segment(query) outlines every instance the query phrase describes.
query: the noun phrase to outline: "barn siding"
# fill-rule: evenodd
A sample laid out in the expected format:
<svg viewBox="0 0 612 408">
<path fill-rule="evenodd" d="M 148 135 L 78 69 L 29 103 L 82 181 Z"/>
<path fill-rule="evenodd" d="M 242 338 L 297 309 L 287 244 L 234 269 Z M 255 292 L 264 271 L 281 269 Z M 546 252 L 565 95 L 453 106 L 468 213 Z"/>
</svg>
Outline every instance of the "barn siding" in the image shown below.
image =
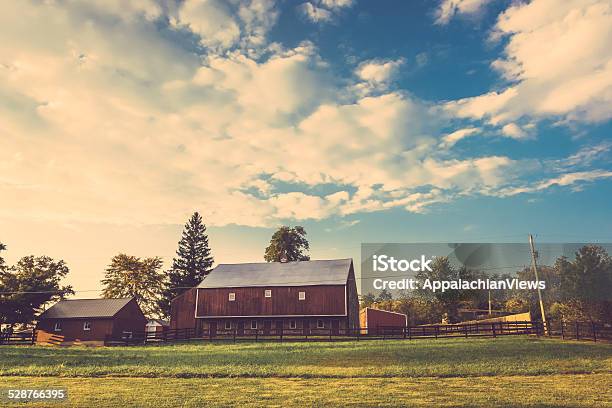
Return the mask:
<svg viewBox="0 0 612 408">
<path fill-rule="evenodd" d="M 192 328 L 196 327 L 195 310 L 197 288 L 193 288 L 186 291 L 172 300 L 171 307 L 171 312 L 170 329 L 179 329 Z"/>
<path fill-rule="evenodd" d="M 61 338 L 63 343 L 77 342 L 97 344 L 103 344 L 104 340 L 109 336 L 121 336 L 124 330 L 134 333 L 144 331 L 147 320 L 136 302 L 133 298 L 113 317 L 97 318 L 93 317 L 89 318 L 57 318 L 41 319 L 37 326 L 37 337 L 39 342 L 44 343 L 51 337 L 57 338 Z M 62 331 L 54 331 L 55 322 L 61 322 L 62 327 Z M 83 330 L 84 323 L 88 321 L 91 323 L 91 330 Z"/>
<path fill-rule="evenodd" d="M 65 342 L 70 342 L 75 341 L 84 342 L 103 341 L 107 336 L 112 334 L 113 326 L 113 318 L 80 318 L 78 319 L 44 319 L 39 322 L 37 326 L 37 338 L 39 342 L 44 343 L 51 336 L 60 338 Z M 87 331 L 83 330 L 83 324 L 87 321 L 91 322 L 91 330 Z M 62 331 L 54 331 L 55 322 L 61 322 L 62 327 Z"/>
<path fill-rule="evenodd" d="M 360 323 L 362 328 L 366 328 L 369 330 L 375 330 L 379 327 L 406 327 L 406 315 L 387 311 L 370 308 L 365 308 L 360 311 Z"/>
<path fill-rule="evenodd" d="M 147 320 L 135 299 L 133 299 L 125 305 L 114 317 L 113 322 L 113 337 L 121 337 L 124 331 L 135 333 L 138 332 L 144 332 Z"/>
<path fill-rule="evenodd" d="M 267 287 L 216 288 L 198 289 L 197 316 L 205 317 L 214 316 L 284 316 L 288 315 L 305 316 L 346 315 L 345 285 L 323 285 L 321 286 Z M 300 291 L 306 292 L 306 299 L 301 301 L 297 298 Z M 269 299 L 263 295 L 266 289 L 272 290 L 272 295 Z M 235 293 L 236 301 L 228 300 L 229 293 Z"/>
</svg>

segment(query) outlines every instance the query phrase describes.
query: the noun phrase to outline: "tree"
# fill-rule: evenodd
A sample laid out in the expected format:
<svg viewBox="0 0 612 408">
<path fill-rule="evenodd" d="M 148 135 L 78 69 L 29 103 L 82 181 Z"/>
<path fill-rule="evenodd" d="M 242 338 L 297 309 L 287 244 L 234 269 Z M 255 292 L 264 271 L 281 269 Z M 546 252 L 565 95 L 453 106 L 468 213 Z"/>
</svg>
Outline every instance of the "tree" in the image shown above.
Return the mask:
<svg viewBox="0 0 612 408">
<path fill-rule="evenodd" d="M 159 298 L 164 279 L 161 269 L 163 264 L 162 259 L 158 257 L 147 258 L 141 259 L 137 257 L 124 254 L 119 254 L 112 258 L 110 265 L 106 269 L 105 277 L 102 281 L 104 288 L 102 294 L 104 298 L 115 298 L 134 297 L 143 311 L 147 316 L 156 317 L 162 315 L 158 307 Z"/>
<path fill-rule="evenodd" d="M 269 245 L 265 250 L 264 258 L 266 262 L 297 261 L 306 261 L 311 259 L 306 253 L 309 249 L 309 243 L 306 237 L 306 232 L 302 226 L 296 226 L 292 228 L 286 226 L 282 226 L 273 234 Z"/>
<path fill-rule="evenodd" d="M 385 289 L 382 289 L 376 299 L 376 302 L 380 302 L 389 301 L 393 299 L 393 297 L 391 293 Z"/>
<path fill-rule="evenodd" d="M 5 262 L 1 255 L 0 258 L 0 273 L 5 270 Z M 4 250 L 6 250 L 6 246 L 4 244 L 0 242 L 0 252 Z"/>
<path fill-rule="evenodd" d="M 469 300 L 475 295 L 468 290 L 456 289 L 451 289 L 443 291 L 439 290 L 435 292 L 425 289 L 420 289 L 419 294 L 425 298 L 434 299 L 441 304 L 445 312 L 448 323 L 454 323 L 459 321 L 458 310 L 461 302 Z M 422 271 L 418 273 L 416 277 L 422 282 L 426 279 L 434 281 L 471 280 L 471 273 L 465 267 L 459 268 L 454 268 L 447 257 L 436 257 L 431 264 L 431 271 Z"/>
<path fill-rule="evenodd" d="M 3 266 L 0 272 L 0 322 L 11 325 L 31 323 L 46 303 L 60 300 L 74 293 L 71 286 L 61 286 L 60 281 L 69 273 L 69 269 L 63 260 L 56 261 L 46 256 L 27 256 L 20 259 L 14 267 L 5 267 L 2 259 Z"/>
<path fill-rule="evenodd" d="M 188 221 L 184 228 L 172 266 L 167 273 L 167 278 L 164 284 L 159 303 L 159 308 L 162 314 L 166 317 L 170 315 L 170 308 L 172 299 L 184 292 L 187 289 L 197 286 L 211 270 L 214 261 L 209 246 L 206 228 L 199 213 L 195 212 Z"/>
<path fill-rule="evenodd" d="M 361 308 L 365 308 L 370 307 L 376 302 L 376 298 L 374 294 L 370 293 L 361 296 Z"/>
<path fill-rule="evenodd" d="M 506 291 L 509 295 L 505 302 L 505 309 L 510 312 L 530 312 L 533 319 L 540 320 L 541 314 L 537 290 L 529 289 L 514 289 Z M 550 308 L 554 303 L 559 301 L 559 291 L 560 279 L 559 272 L 557 268 L 539 264 L 538 269 L 538 278 L 546 283 L 546 288 L 542 293 L 543 304 L 546 310 Z M 502 278 L 517 278 L 523 281 L 535 281 L 535 275 L 532 267 L 526 267 L 517 272 L 516 276 L 502 276 Z M 493 291 L 497 293 L 503 291 Z"/>
<path fill-rule="evenodd" d="M 612 260 L 606 251 L 602 247 L 594 245 L 586 245 L 576 252 L 575 260 L 570 262 L 567 258 L 563 257 L 558 259 L 555 265 L 560 277 L 560 299 L 566 310 L 569 308 L 574 316 L 582 316 L 592 322 L 599 321 L 609 321 L 612 304 L 610 296 L 612 292 Z M 561 312 L 564 307 L 557 307 Z"/>
</svg>

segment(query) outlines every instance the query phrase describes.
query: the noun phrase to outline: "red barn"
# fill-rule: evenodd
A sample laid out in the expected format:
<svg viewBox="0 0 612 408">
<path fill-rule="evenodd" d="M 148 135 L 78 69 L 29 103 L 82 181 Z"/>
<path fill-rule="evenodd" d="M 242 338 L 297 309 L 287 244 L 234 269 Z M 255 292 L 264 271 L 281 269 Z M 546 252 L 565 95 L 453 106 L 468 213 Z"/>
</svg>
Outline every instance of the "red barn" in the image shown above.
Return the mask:
<svg viewBox="0 0 612 408">
<path fill-rule="evenodd" d="M 57 303 L 41 314 L 36 328 L 37 334 L 37 343 L 43 344 L 48 343 L 67 345 L 75 344 L 94 345 L 103 345 L 108 335 L 114 338 L 131 337 L 133 333 L 144 332 L 147 320 L 134 298 L 123 298 L 121 299 L 89 299 L 63 300 Z"/>
<path fill-rule="evenodd" d="M 198 287 L 191 289 L 173 300 L 171 315 L 171 329 L 194 328 L 201 334 L 202 328 L 213 335 L 219 330 L 234 330 L 241 334 L 256 329 L 266 333 L 278 333 L 280 329 L 308 332 L 315 329 L 337 330 L 359 328 L 358 299 L 352 259 L 235 264 L 222 264 L 213 269 Z"/>
<path fill-rule="evenodd" d="M 360 313 L 360 324 L 362 328 L 367 329 L 367 334 L 373 334 L 377 333 L 378 329 L 384 327 L 407 327 L 408 323 L 408 319 L 407 315 L 395 312 L 387 311 L 368 307 L 361 310 Z"/>
</svg>

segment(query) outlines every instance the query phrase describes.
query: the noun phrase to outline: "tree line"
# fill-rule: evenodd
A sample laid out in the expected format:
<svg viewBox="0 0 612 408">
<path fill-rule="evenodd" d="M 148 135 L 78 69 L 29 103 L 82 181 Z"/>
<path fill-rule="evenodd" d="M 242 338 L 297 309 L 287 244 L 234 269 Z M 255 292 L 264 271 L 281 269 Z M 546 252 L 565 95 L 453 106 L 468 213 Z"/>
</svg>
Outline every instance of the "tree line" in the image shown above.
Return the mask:
<svg viewBox="0 0 612 408">
<path fill-rule="evenodd" d="M 612 323 L 612 259 L 603 247 L 595 245 L 585 245 L 577 251 L 573 260 L 560 256 L 552 266 L 538 266 L 539 278 L 546 282 L 546 289 L 542 293 L 546 317 L 553 320 L 572 321 L 586 321 L 602 323 Z M 460 321 L 459 308 L 487 309 L 490 301 L 493 309 L 513 313 L 530 312 L 534 319 L 542 319 L 536 290 L 506 289 L 502 290 L 448 290 L 444 292 L 427 290 L 403 291 L 395 298 L 385 289 L 376 296 L 371 293 L 363 295 L 361 299 L 361 307 L 372 307 L 407 314 L 411 325 L 439 322 L 454 323 Z M 521 270 L 515 275 L 507 274 L 487 274 L 482 271 L 454 267 L 446 257 L 438 257 L 432 263 L 432 271 L 420 272 L 416 278 L 420 280 L 468 280 L 483 279 L 500 280 L 516 278 L 523 280 L 535 281 L 534 271 L 529 266 Z"/>
<path fill-rule="evenodd" d="M 102 297 L 108 298 L 135 297 L 146 316 L 153 317 L 169 318 L 172 299 L 189 289 L 198 285 L 212 269 L 214 259 L 210 248 L 206 227 L 200 214 L 196 211 L 185 224 L 176 254 L 169 269 L 163 271 L 163 261 L 161 257 L 147 257 L 143 258 L 123 253 L 114 256 L 107 267 L 102 282 Z M 6 250 L 6 246 L 0 242 L 0 324 L 28 324 L 35 320 L 37 315 L 42 312 L 45 306 L 75 294 L 71 285 L 61 285 L 61 281 L 69 274 L 69 268 L 63 260 L 55 260 L 47 256 L 27 256 L 22 258 L 14 265 L 7 265 L 2 256 L 2 251 Z M 282 226 L 273 235 L 264 253 L 264 261 L 271 262 L 309 260 L 309 245 L 304 228 L 300 226 L 291 227 Z"/>
</svg>

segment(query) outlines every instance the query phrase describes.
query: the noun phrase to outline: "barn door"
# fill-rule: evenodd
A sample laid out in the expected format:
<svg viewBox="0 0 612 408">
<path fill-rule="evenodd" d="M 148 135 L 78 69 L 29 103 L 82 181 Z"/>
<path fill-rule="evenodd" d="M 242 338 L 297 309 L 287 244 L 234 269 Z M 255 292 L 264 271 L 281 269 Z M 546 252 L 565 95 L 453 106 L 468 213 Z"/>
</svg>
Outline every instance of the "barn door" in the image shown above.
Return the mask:
<svg viewBox="0 0 612 408">
<path fill-rule="evenodd" d="M 211 337 L 215 337 L 217 332 L 217 322 L 209 322 L 209 336 Z"/>
<path fill-rule="evenodd" d="M 283 321 L 281 320 L 277 320 L 275 323 L 275 327 L 276 335 L 281 335 L 283 331 Z"/>
<path fill-rule="evenodd" d="M 264 335 L 270 335 L 271 327 L 271 321 L 267 320 L 265 321 L 264 322 Z"/>
<path fill-rule="evenodd" d="M 306 337 L 307 336 L 310 334 L 310 326 L 309 321 L 308 319 L 304 319 L 303 322 L 303 333 Z"/>
<path fill-rule="evenodd" d="M 332 320 L 332 334 L 334 335 L 338 335 L 339 333 L 339 326 L 340 328 L 339 321 L 337 320 Z"/>
</svg>

